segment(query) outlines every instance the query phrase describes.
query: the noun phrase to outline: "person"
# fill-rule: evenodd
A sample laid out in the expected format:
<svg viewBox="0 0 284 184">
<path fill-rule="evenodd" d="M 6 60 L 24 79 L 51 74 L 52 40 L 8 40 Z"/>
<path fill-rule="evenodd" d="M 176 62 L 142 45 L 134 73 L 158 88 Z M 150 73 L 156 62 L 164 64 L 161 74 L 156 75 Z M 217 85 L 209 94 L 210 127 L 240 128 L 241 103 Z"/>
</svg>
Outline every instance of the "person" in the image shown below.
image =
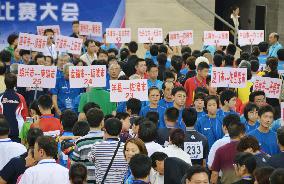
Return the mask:
<svg viewBox="0 0 284 184">
<path fill-rule="evenodd" d="M 116 183 L 120 183 L 123 181 L 125 172 L 127 171 L 127 162 L 126 162 L 123 154 L 124 144 L 119 139 L 119 135 L 121 131 L 122 127 L 122 122 L 115 118 L 110 118 L 104 122 L 104 141 L 94 143 L 88 157 L 89 161 L 95 163 L 96 178 L 96 182 L 99 183 L 111 184 Z M 108 168 L 109 165 L 109 170 Z"/>
<path fill-rule="evenodd" d="M 39 53 L 35 56 L 35 60 L 34 60 L 37 65 L 44 65 L 45 61 L 45 57 L 42 53 Z"/>
<path fill-rule="evenodd" d="M 233 163 L 235 156 L 237 153 L 237 146 L 240 139 L 245 133 L 245 129 L 244 125 L 240 122 L 240 119 L 236 120 L 237 121 L 233 121 L 229 124 L 228 128 L 228 132 L 231 140 L 231 142 L 217 149 L 216 153 L 215 154 L 214 160 L 211 167 L 212 170 L 211 181 L 212 184 L 216 184 L 217 182 L 219 172 L 222 171 L 223 174 L 221 178 L 221 182 L 224 184 L 230 184 L 237 181 L 240 178 L 234 174 L 234 170 Z"/>
<path fill-rule="evenodd" d="M 282 184 L 284 181 L 284 170 L 283 168 L 279 168 L 279 169 L 274 170 L 269 179 L 270 180 L 270 184 Z"/>
<path fill-rule="evenodd" d="M 276 168 L 284 168 L 283 162 L 284 160 L 284 128 L 283 126 L 277 130 L 277 140 L 281 153 L 275 155 L 271 155 L 273 156 L 268 160 L 268 164 L 273 167 Z"/>
<path fill-rule="evenodd" d="M 258 142 L 256 138 L 248 135 L 249 136 L 246 136 L 242 137 L 237 147 L 237 150 L 240 152 L 245 152 L 253 154 L 256 160 L 257 167 L 261 167 L 268 166 L 268 161 L 270 157 L 270 156 L 265 153 L 264 153 L 260 151 L 260 147 Z"/>
<path fill-rule="evenodd" d="M 126 160 L 128 164 L 133 156 L 137 154 L 141 154 L 148 155 L 147 149 L 144 143 L 141 139 L 137 138 L 129 138 L 125 143 L 123 152 Z M 132 182 L 134 178 L 133 176 L 130 168 L 128 168 L 128 170 L 124 178 L 124 184 L 127 184 L 132 183 Z"/>
<path fill-rule="evenodd" d="M 231 90 L 228 89 L 223 91 L 220 96 L 221 107 L 217 112 L 217 116 L 224 117 L 229 114 L 234 114 L 236 113 L 235 110 L 237 96 L 236 93 Z"/>
<path fill-rule="evenodd" d="M 158 105 L 164 107 L 164 108 L 168 108 L 173 106 L 173 101 L 172 90 L 174 87 L 174 83 L 172 82 L 165 82 L 162 84 L 162 88 L 163 98 L 159 100 Z"/>
<path fill-rule="evenodd" d="M 162 147 L 162 146 L 154 141 L 157 137 L 157 128 L 155 124 L 153 122 L 149 121 L 144 121 L 143 123 L 139 125 L 138 135 L 138 139 L 139 138 L 144 142 L 148 152 L 149 157 L 150 156 L 155 152 L 163 148 Z"/>
<path fill-rule="evenodd" d="M 149 88 L 153 87 L 154 86 L 158 88 L 160 91 L 162 88 L 162 86 L 163 82 L 157 79 L 158 75 L 158 66 L 155 64 L 151 64 L 147 66 L 147 71 L 149 78 L 147 79 L 148 87 Z"/>
<path fill-rule="evenodd" d="M 52 103 L 58 117 L 59 116 L 62 114 L 63 110 L 64 112 L 67 108 L 68 109 L 74 110 L 74 106 L 73 106 L 75 98 L 81 94 L 84 91 L 83 88 L 70 88 L 69 73 L 69 67 L 74 65 L 70 63 L 68 63 L 64 65 L 63 68 L 64 77 L 56 79 L 56 84 L 54 89 L 53 87 L 50 91 L 50 92 L 52 95 Z"/>
<path fill-rule="evenodd" d="M 224 57 L 220 54 L 215 54 L 213 58 L 213 63 L 215 67 L 224 67 L 225 66 L 225 62 Z"/>
<path fill-rule="evenodd" d="M 17 93 L 14 89 L 16 87 L 17 83 L 17 77 L 15 74 L 9 73 L 5 75 L 4 83 L 5 82 L 6 89 L 4 93 L 0 95 L 0 113 L 4 115 L 9 123 L 10 128 L 9 137 L 12 141 L 19 142 L 20 144 L 21 140 L 19 138 L 19 132 L 21 129 L 27 116 L 28 110 L 25 99 L 21 94 Z"/>
<path fill-rule="evenodd" d="M 192 165 L 191 159 L 189 154 L 182 149 L 184 145 L 185 135 L 184 131 L 180 129 L 172 129 L 170 133 L 169 140 L 169 145 L 166 147 L 160 150 L 159 151 L 159 152 L 163 152 L 169 156 L 170 157 L 175 157 L 179 158 L 184 161 L 190 165 Z"/>
<path fill-rule="evenodd" d="M 14 34 L 10 34 L 7 39 L 7 41 L 9 45 L 9 46 L 4 49 L 9 52 L 11 54 L 12 58 L 14 58 L 14 54 L 15 48 L 18 44 L 18 40 L 19 36 L 18 35 L 13 33 Z"/>
<path fill-rule="evenodd" d="M 147 79 L 148 77 L 147 73 L 146 72 L 147 69 L 146 62 L 144 59 L 138 58 L 137 59 L 135 65 L 135 72 L 136 70 L 135 74 L 132 75 L 132 76 L 136 74 L 142 79 Z"/>
<path fill-rule="evenodd" d="M 254 184 L 253 173 L 256 167 L 256 162 L 255 158 L 252 154 L 248 153 L 239 153 L 235 156 L 234 165 L 235 171 L 237 176 L 241 177 L 241 180 L 238 181 L 233 183 L 234 184 Z"/>
<path fill-rule="evenodd" d="M 273 121 L 274 112 L 273 107 L 269 106 L 271 105 L 267 105 L 262 107 L 261 107 L 258 112 L 260 124 L 260 126 L 256 129 L 248 133 L 250 135 L 254 136 L 259 142 L 262 151 L 270 155 L 273 155 L 279 153 L 280 151 L 277 144 L 277 138 L 276 133 L 269 129 Z"/>
<path fill-rule="evenodd" d="M 72 24 L 72 35 L 71 33 L 70 37 L 79 38 L 80 34 L 79 36 L 79 21 L 73 21 Z"/>
<path fill-rule="evenodd" d="M 155 171 L 156 172 L 152 174 L 150 178 L 151 183 L 156 184 L 164 184 L 164 162 L 167 157 L 168 159 L 168 157 L 165 153 L 161 152 L 154 152 L 150 157 L 152 161 L 152 167 Z"/>
<path fill-rule="evenodd" d="M 84 136 L 76 140 L 75 144 L 75 148 L 72 157 L 71 155 L 71 159 L 73 162 L 80 163 L 84 162 L 87 166 L 88 174 L 87 181 L 90 183 L 94 183 L 96 179 L 95 174 L 95 170 L 94 166 L 95 166 L 92 162 L 88 161 L 88 155 L 91 151 L 93 144 L 103 139 L 103 131 L 101 131 L 104 115 L 104 114 L 100 109 L 96 108 L 93 108 L 88 111 L 86 115 L 87 117 L 87 121 L 90 127 L 90 130 L 87 135 Z"/>
<path fill-rule="evenodd" d="M 206 162 L 205 162 L 208 155 L 209 150 L 207 138 L 203 135 L 198 132 L 194 129 L 194 126 L 197 120 L 197 113 L 195 109 L 193 108 L 185 108 L 182 113 L 182 119 L 186 126 L 185 138 L 183 150 L 189 154 L 193 165 L 201 165 L 204 167 L 206 166 Z"/>
<path fill-rule="evenodd" d="M 82 137 L 87 135 L 88 134 L 90 130 L 90 126 L 88 122 L 86 121 L 77 121 L 74 125 L 72 129 L 72 132 L 74 136 L 78 136 Z"/>
<path fill-rule="evenodd" d="M 69 172 L 69 179 L 71 184 L 82 184 L 86 183 L 87 179 L 87 169 L 85 165 L 80 163 L 76 163 L 72 165 L 71 166 Z"/>
<path fill-rule="evenodd" d="M 132 130 L 132 137 L 138 138 L 136 137 L 138 137 L 138 133 L 140 125 L 145 121 L 145 118 L 143 117 L 137 116 L 139 117 L 135 117 L 133 120 L 132 127 L 131 132 Z"/>
<path fill-rule="evenodd" d="M 174 157 L 167 157 L 163 163 L 164 163 L 164 184 L 180 184 L 182 181 L 183 177 L 186 173 L 191 167 L 189 164 L 178 158 Z"/>
<path fill-rule="evenodd" d="M 133 125 L 133 121 L 137 116 L 138 118 L 141 109 L 142 103 L 141 105 L 141 101 L 135 98 L 130 98 L 126 103 L 126 111 L 130 116 L 130 121 L 131 125 Z"/>
<path fill-rule="evenodd" d="M 99 50 L 97 54 L 98 56 L 98 61 L 101 60 L 107 62 L 108 62 L 108 52 L 106 50 L 100 49 Z"/>
<path fill-rule="evenodd" d="M 209 146 L 209 150 L 211 148 L 214 142 L 223 137 L 222 126 L 222 121 L 223 117 L 218 116 L 217 113 L 217 109 L 219 105 L 219 100 L 217 96 L 210 95 L 205 98 L 205 109 L 206 107 L 208 113 L 200 118 L 201 119 L 198 119 L 195 125 L 195 129 L 200 133 L 207 137 Z"/>
<path fill-rule="evenodd" d="M 5 82 L 4 82 L 6 70 L 6 66 L 4 62 L 0 62 L 0 93 L 4 93 L 6 89 Z"/>
<path fill-rule="evenodd" d="M 158 80 L 164 81 L 165 72 L 167 68 L 166 69 L 167 57 L 166 53 L 160 53 L 160 55 L 159 53 L 157 57 L 158 65 Z"/>
<path fill-rule="evenodd" d="M 206 79 L 208 75 L 209 67 L 209 65 L 205 62 L 200 62 L 197 66 L 197 75 L 194 77 L 187 79 L 184 85 L 185 88 L 187 93 L 186 105 L 187 107 L 191 105 L 192 105 L 193 100 L 194 96 L 194 91 L 197 87 L 201 87 L 206 88 Z"/>
<path fill-rule="evenodd" d="M 125 112 L 120 112 L 122 113 L 117 113 L 115 117 L 121 121 L 122 123 L 122 129 L 120 135 L 120 139 L 122 142 L 126 142 L 130 137 L 131 139 L 131 136 L 129 132 L 130 126 L 131 126 L 130 121 L 130 116 L 129 114 Z"/>
<path fill-rule="evenodd" d="M 200 92 L 196 93 L 195 92 L 194 98 L 194 102 L 193 102 L 195 110 L 196 110 L 197 114 L 197 120 L 203 116 L 207 114 L 205 113 L 204 108 L 204 101 L 206 97 L 206 95 L 204 93 Z"/>
<path fill-rule="evenodd" d="M 112 63 L 114 64 L 110 64 L 108 68 L 108 74 L 110 75 L 107 75 L 107 80 L 105 89 L 109 91 L 110 89 L 110 80 L 118 80 L 120 72 L 121 72 L 121 68 L 119 64 L 117 63 Z"/>
<path fill-rule="evenodd" d="M 256 168 L 253 174 L 255 179 L 255 184 L 270 184 L 270 183 L 269 179 L 271 174 L 273 173 L 274 169 L 275 168 L 269 167 L 259 167 L 261 168 Z"/>
<path fill-rule="evenodd" d="M 175 125 L 176 128 L 180 128 L 184 130 L 185 132 L 185 125 L 183 121 L 182 123 L 182 112 L 185 107 L 186 99 L 186 92 L 185 88 L 179 86 L 172 89 L 172 95 L 174 99 L 173 107 L 177 109 L 179 111 L 178 115 L 178 119 L 176 124 Z"/>
<path fill-rule="evenodd" d="M 122 68 L 123 68 L 123 70 L 127 77 L 129 77 L 134 74 L 136 73 L 135 66 L 137 58 L 138 60 L 138 55 L 137 57 L 136 53 L 138 49 L 138 45 L 137 42 L 133 41 L 132 41 L 128 43 L 129 56 L 127 52 L 127 54 L 128 56 L 125 62 L 125 63 Z"/>
<path fill-rule="evenodd" d="M 264 42 L 260 42 L 258 45 L 258 47 L 260 51 L 260 55 L 258 57 L 260 67 L 259 65 L 259 71 L 263 71 L 265 69 L 266 61 L 268 56 L 267 54 L 269 53 L 267 53 L 269 46 L 269 44 L 267 42 L 263 41 Z"/>
<path fill-rule="evenodd" d="M 135 154 L 131 159 L 129 163 L 130 168 L 133 175 L 134 179 L 132 182 L 132 184 L 149 184 L 149 177 L 151 169 L 151 164 L 152 164 L 151 160 L 147 155 L 141 154 Z"/>
<path fill-rule="evenodd" d="M 35 120 L 35 122 L 31 124 L 30 128 L 40 128 L 44 133 L 44 135 L 56 136 L 60 135 L 63 131 L 63 128 L 61 123 L 59 119 L 55 118 L 51 111 L 52 105 L 52 100 L 50 96 L 48 95 L 42 95 L 44 96 L 40 96 L 38 100 L 38 104 L 39 110 L 41 114 L 40 118 Z"/>
<path fill-rule="evenodd" d="M 238 6 L 233 6 L 232 8 L 232 12 L 228 20 L 229 24 L 233 26 L 236 29 L 237 33 L 240 28 L 240 15 L 239 17 L 240 10 Z M 230 32 L 229 39 L 233 44 L 234 42 L 235 30 L 232 30 L 230 27 L 230 31 L 229 29 Z"/>
<path fill-rule="evenodd" d="M 270 46 L 268 52 L 268 57 L 277 57 L 277 51 L 282 48 L 284 47 L 279 43 L 278 39 L 279 41 L 279 34 L 275 32 L 272 33 L 270 33 L 269 38 L 269 42 Z"/>
<path fill-rule="evenodd" d="M 26 152 L 28 152 L 27 151 L 24 145 L 20 144 L 21 143 L 14 142 L 9 138 L 8 137 L 10 130 L 9 122 L 2 116 L 0 119 L 0 156 L 1 154 L 0 163 L 0 171 L 2 170 L 4 166 L 8 163 L 11 158 L 19 156 Z"/>
<path fill-rule="evenodd" d="M 151 111 L 158 112 L 159 114 L 159 119 L 158 128 L 160 128 L 165 127 L 164 116 L 164 114 L 166 110 L 165 108 L 158 105 L 158 103 L 160 99 L 160 90 L 156 87 L 152 87 L 148 89 L 148 96 L 149 102 L 150 102 L 148 106 L 144 106 L 141 110 L 139 115 L 145 117 L 147 113 Z"/>
<path fill-rule="evenodd" d="M 85 62 L 88 66 L 91 65 L 92 62 L 97 59 L 97 53 L 99 50 L 99 45 L 101 45 L 97 42 L 93 40 L 89 40 L 91 39 L 87 40 L 86 40 L 84 44 L 87 49 L 87 52 L 80 57 L 81 60 Z"/>
<path fill-rule="evenodd" d="M 253 91 L 249 96 L 249 102 L 256 104 L 259 107 L 257 108 L 261 108 L 261 107 L 266 105 L 267 104 L 266 101 L 266 96 L 264 92 L 265 91 Z"/>
<path fill-rule="evenodd" d="M 46 56 L 51 56 L 54 60 L 58 58 L 57 57 L 56 47 L 54 43 L 54 31 L 51 29 L 45 29 L 44 32 L 44 36 L 47 36 L 47 41 L 45 49 L 44 48 L 43 55 Z"/>
<path fill-rule="evenodd" d="M 21 178 L 19 184 L 36 184 L 53 183 L 57 183 L 68 184 L 69 182 L 68 169 L 56 163 L 56 162 L 55 158 L 57 154 L 57 144 L 54 138 L 53 138 L 49 136 L 42 136 L 38 137 L 35 143 L 34 150 L 34 156 L 36 161 L 38 161 L 38 164 L 34 166 L 27 169 Z"/>
<path fill-rule="evenodd" d="M 58 56 L 57 63 L 56 61 L 57 71 L 56 78 L 60 78 L 64 77 L 63 68 L 64 65 L 70 62 L 70 56 L 66 53 L 60 53 Z"/>
<path fill-rule="evenodd" d="M 189 168 L 189 169 L 186 173 L 183 178 L 182 184 L 191 184 L 200 183 L 209 184 L 209 173 L 205 168 L 198 165 L 197 165 Z"/>
<path fill-rule="evenodd" d="M 284 49 L 279 49 L 277 52 L 278 64 L 277 69 L 279 73 L 283 75 L 284 71 Z"/>
<path fill-rule="evenodd" d="M 250 103 L 247 103 L 244 109 L 244 114 L 242 118 L 241 117 L 241 122 L 245 125 L 246 129 L 246 133 L 248 133 L 258 128 L 260 124 L 259 125 L 258 116 L 258 110 L 259 110 L 258 106 L 253 103 L 249 102 Z"/>
<path fill-rule="evenodd" d="M 113 43 L 107 43 L 106 40 L 106 33 L 107 32 L 103 33 L 103 44 L 99 47 L 102 49 L 108 51 L 111 49 L 117 49 L 116 45 Z"/>
</svg>

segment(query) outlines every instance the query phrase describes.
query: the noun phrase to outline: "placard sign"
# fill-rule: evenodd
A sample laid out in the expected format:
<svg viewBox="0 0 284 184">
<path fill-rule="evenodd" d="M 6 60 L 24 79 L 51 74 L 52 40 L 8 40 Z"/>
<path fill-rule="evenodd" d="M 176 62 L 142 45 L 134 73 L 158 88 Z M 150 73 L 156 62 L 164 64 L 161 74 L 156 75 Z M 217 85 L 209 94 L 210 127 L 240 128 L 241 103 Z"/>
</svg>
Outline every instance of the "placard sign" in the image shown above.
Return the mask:
<svg viewBox="0 0 284 184">
<path fill-rule="evenodd" d="M 238 33 L 238 42 L 240 46 L 249 45 L 255 45 L 259 44 L 259 43 L 264 41 L 264 30 L 239 30 Z"/>
<path fill-rule="evenodd" d="M 281 93 L 282 80 L 277 78 L 263 77 L 256 77 L 255 80 L 253 88 L 254 91 L 264 91 L 266 96 L 266 97 L 271 98 L 279 98 Z"/>
<path fill-rule="evenodd" d="M 191 30 L 186 30 L 182 31 L 177 31 L 169 32 L 169 45 L 172 46 L 174 46 L 189 45 L 193 44 L 193 31 Z"/>
<path fill-rule="evenodd" d="M 212 45 L 217 46 L 215 45 L 225 46 L 229 45 L 229 31 L 204 31 L 204 45 Z"/>
<path fill-rule="evenodd" d="M 65 52 L 67 53 L 80 55 L 81 54 L 81 50 L 83 42 L 84 41 L 80 38 L 76 38 L 65 36 L 59 35 L 55 37 L 55 50 L 59 52 Z"/>
<path fill-rule="evenodd" d="M 54 31 L 54 35 L 60 35 L 60 26 L 58 25 L 47 25 L 45 26 L 37 26 L 37 33 L 38 35 L 42 35 L 42 36 L 44 35 L 44 31 L 47 29 L 52 29 Z"/>
<path fill-rule="evenodd" d="M 36 35 L 32 34 L 25 33 L 21 33 L 19 34 L 18 43 L 18 48 L 21 49 L 26 50 L 30 50 L 40 52 L 44 52 L 47 42 L 47 36 Z"/>
<path fill-rule="evenodd" d="M 102 22 L 98 22 L 84 21 L 80 21 L 79 24 L 79 31 L 80 35 L 85 35 L 96 36 L 101 37 L 102 35 Z"/>
<path fill-rule="evenodd" d="M 138 28 L 138 42 L 141 43 L 163 43 L 163 33 L 162 28 Z"/>
<path fill-rule="evenodd" d="M 106 31 L 106 42 L 109 43 L 129 43 L 131 40 L 131 29 L 129 28 L 107 28 Z"/>
</svg>

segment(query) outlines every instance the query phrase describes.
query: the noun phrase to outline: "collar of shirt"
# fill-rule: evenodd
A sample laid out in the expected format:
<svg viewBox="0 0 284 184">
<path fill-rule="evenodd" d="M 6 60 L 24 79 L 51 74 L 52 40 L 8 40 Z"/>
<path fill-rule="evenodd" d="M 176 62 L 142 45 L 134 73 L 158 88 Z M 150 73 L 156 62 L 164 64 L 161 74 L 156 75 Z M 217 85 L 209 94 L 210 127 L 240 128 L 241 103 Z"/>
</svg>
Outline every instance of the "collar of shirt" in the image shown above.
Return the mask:
<svg viewBox="0 0 284 184">
<path fill-rule="evenodd" d="M 73 136 L 73 133 L 68 131 L 64 131 L 62 135 L 63 136 Z"/>
<path fill-rule="evenodd" d="M 173 150 L 177 150 L 182 149 L 177 146 L 173 144 L 169 144 L 166 148 L 169 148 Z"/>
<path fill-rule="evenodd" d="M 56 160 L 54 159 L 44 159 L 42 160 L 41 160 L 37 163 L 39 164 L 43 164 L 52 163 L 56 163 Z"/>
<path fill-rule="evenodd" d="M 225 134 L 224 137 L 229 137 L 229 134 Z"/>
<path fill-rule="evenodd" d="M 53 118 L 55 116 L 52 114 L 44 114 L 39 117 L 41 118 Z"/>
<path fill-rule="evenodd" d="M 186 131 L 197 131 L 193 128 L 195 127 L 186 127 Z"/>
<path fill-rule="evenodd" d="M 149 182 L 147 182 L 140 180 L 134 180 L 133 179 L 132 184 L 149 184 Z"/>
<path fill-rule="evenodd" d="M 11 142 L 13 141 L 9 138 L 3 138 L 5 139 L 0 139 L 0 143 L 5 142 Z"/>
</svg>

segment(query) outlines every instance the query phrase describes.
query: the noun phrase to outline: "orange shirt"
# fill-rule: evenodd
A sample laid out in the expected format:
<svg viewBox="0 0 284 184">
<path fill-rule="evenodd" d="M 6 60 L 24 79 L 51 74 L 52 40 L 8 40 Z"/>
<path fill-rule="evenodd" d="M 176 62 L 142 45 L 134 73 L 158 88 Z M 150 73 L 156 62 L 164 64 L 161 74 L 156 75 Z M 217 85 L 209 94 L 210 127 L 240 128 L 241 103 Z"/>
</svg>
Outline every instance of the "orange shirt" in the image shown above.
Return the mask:
<svg viewBox="0 0 284 184">
<path fill-rule="evenodd" d="M 187 79 L 184 85 L 185 90 L 186 88 L 187 96 L 186 103 L 186 107 L 188 107 L 192 105 L 194 96 L 194 92 L 197 87 L 206 87 L 206 79 L 204 79 L 204 80 L 200 82 L 196 77 L 192 77 L 192 78 Z"/>
<path fill-rule="evenodd" d="M 40 128 L 44 133 L 44 135 L 56 136 L 60 135 L 63 131 L 63 128 L 61 123 L 59 119 L 55 118 L 53 114 L 45 114 L 41 116 L 39 121 L 40 122 L 31 124 L 31 128 Z"/>
</svg>

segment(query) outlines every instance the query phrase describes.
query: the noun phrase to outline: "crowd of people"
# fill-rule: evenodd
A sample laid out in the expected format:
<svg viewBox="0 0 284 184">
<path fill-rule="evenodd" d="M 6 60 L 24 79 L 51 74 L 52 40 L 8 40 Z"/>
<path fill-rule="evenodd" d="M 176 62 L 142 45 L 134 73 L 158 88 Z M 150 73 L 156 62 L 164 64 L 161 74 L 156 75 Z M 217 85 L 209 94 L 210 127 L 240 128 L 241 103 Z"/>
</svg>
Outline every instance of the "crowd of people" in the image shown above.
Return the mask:
<svg viewBox="0 0 284 184">
<path fill-rule="evenodd" d="M 236 46 L 230 43 L 227 47 L 205 45 L 201 50 L 192 50 L 189 46 L 173 47 L 168 46 L 168 35 L 162 44 L 144 43 L 145 57 L 137 57 L 138 43 L 132 41 L 119 47 L 105 42 L 105 33 L 102 43 L 79 34 L 79 22 L 75 21 L 72 25 L 73 32 L 71 37 L 82 38 L 84 42 L 81 56 L 55 52 L 53 29 L 45 29 L 44 34 L 49 37 L 45 53 L 17 49 L 18 34 L 11 34 L 7 39 L 9 46 L 0 52 L 0 184 L 37 184 L 66 183 L 78 184 L 89 183 L 120 184 L 164 184 L 220 184 L 284 184 L 284 125 L 281 116 L 281 103 L 284 99 L 284 87 L 281 88 L 280 98 L 267 98 L 264 91 L 254 91 L 253 86 L 256 77 L 266 77 L 282 79 L 284 68 L 284 49 L 278 41 L 280 36 L 276 33 L 270 33 L 269 42 L 261 42 L 249 52 L 241 52 L 240 57 L 236 56 Z M 31 65 L 57 66 L 56 85 L 54 89 L 17 87 L 18 64 Z M 107 69 L 106 87 L 98 88 L 70 88 L 69 73 L 69 66 L 88 66 L 91 65 L 105 65 Z M 148 87 L 148 102 L 131 97 L 127 102 L 110 103 L 110 80 L 132 80 L 134 79 L 147 79 Z M 247 82 L 245 88 L 215 88 L 211 86 L 211 67 L 247 68 Z"/>
</svg>

